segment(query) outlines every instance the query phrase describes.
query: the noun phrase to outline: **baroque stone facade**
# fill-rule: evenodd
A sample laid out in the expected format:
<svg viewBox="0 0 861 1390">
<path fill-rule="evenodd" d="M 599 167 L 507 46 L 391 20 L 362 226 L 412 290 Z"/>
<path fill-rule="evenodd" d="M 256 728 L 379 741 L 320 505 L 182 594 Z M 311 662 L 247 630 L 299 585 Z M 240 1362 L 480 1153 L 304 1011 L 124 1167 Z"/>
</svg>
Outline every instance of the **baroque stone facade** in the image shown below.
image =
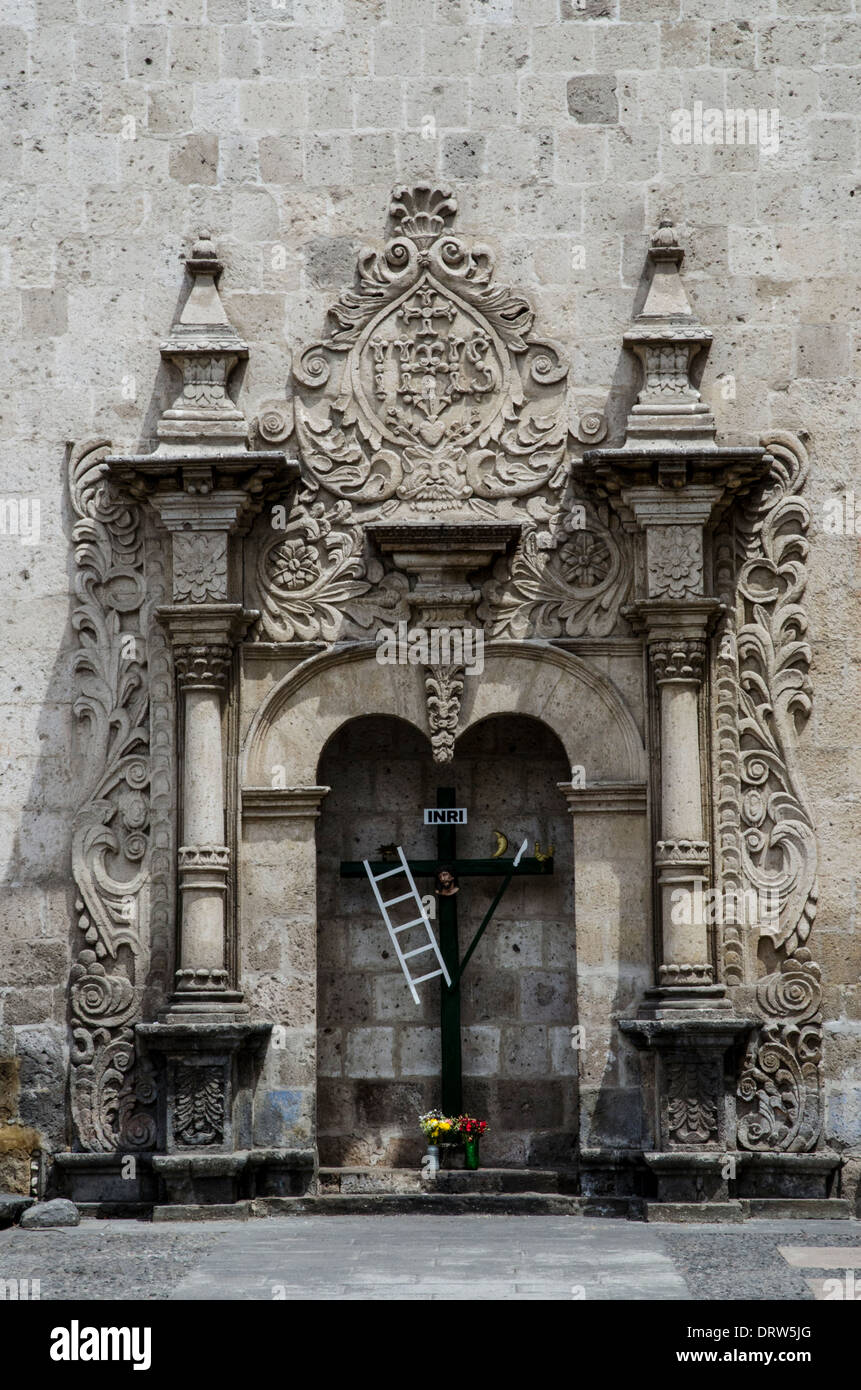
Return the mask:
<svg viewBox="0 0 861 1390">
<path fill-rule="evenodd" d="M 853 69 L 854 20 L 625 11 L 516 0 L 491 22 L 469 5 L 390 3 L 376 26 L 348 2 L 299 17 L 226 4 L 164 24 L 157 13 L 66 26 L 26 12 L 2 34 L 21 72 L 4 94 L 20 135 L 3 156 L 26 196 L 8 202 L 9 323 L 24 334 L 14 366 L 2 553 L 10 561 L 7 657 L 8 854 L 0 953 L 0 1185 L 21 1189 L 36 1166 L 46 1187 L 92 1201 L 154 1205 L 316 1193 L 320 1165 L 419 1166 L 415 1113 L 439 1102 L 439 981 L 413 1005 L 364 880 L 342 881 L 340 866 L 403 844 L 411 858 L 430 852 L 419 814 L 443 785 L 470 807 L 458 854 L 489 856 L 494 835 L 528 842 L 553 875 L 517 881 L 463 979 L 463 1104 L 488 1117 L 487 1163 L 561 1170 L 587 1206 L 639 1213 L 644 1202 L 716 1202 L 739 1213 L 772 1198 L 855 1200 L 861 1164 L 861 1065 L 853 844 L 859 689 L 853 539 L 824 531 L 822 501 L 853 486 L 846 461 L 854 231 L 841 92 Z M 781 152 L 678 145 L 669 128 L 708 58 L 726 93 L 781 106 Z M 380 634 L 446 633 L 448 657 L 428 647 L 381 662 Z M 493 895 L 477 878 L 460 889 L 462 947 Z M 73 165 L 85 176 L 77 214 L 51 202 Z M 49 74 L 69 43 L 78 69 L 76 99 Z M 19 497 L 41 499 L 41 536 L 28 546 Z M 419 23 L 422 72 L 412 79 L 408 32 Z M 17 157 L 44 163 L 37 194 Z M 131 1183 L 116 1172 L 125 1155 L 137 1158 Z"/>
</svg>

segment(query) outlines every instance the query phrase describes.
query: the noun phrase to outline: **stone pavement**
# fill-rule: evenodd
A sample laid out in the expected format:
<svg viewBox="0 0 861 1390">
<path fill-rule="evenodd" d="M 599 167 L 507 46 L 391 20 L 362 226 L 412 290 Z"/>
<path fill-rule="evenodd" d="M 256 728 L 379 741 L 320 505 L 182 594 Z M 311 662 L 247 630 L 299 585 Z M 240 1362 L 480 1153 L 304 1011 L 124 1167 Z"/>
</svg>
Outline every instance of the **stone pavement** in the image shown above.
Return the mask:
<svg viewBox="0 0 861 1390">
<path fill-rule="evenodd" d="M 40 1299 L 219 1300 L 371 1299 L 568 1300 L 718 1300 L 726 1298 L 808 1300 L 829 1296 L 824 1280 L 838 1277 L 854 1290 L 855 1270 L 861 1295 L 861 1236 L 857 1222 L 803 1221 L 760 1221 L 732 1227 L 713 1225 L 672 1227 L 600 1218 L 536 1216 L 308 1216 L 246 1222 L 180 1223 L 162 1226 L 130 1221 L 85 1221 L 76 1229 L 0 1232 L 0 1279 L 40 1279 Z"/>
</svg>

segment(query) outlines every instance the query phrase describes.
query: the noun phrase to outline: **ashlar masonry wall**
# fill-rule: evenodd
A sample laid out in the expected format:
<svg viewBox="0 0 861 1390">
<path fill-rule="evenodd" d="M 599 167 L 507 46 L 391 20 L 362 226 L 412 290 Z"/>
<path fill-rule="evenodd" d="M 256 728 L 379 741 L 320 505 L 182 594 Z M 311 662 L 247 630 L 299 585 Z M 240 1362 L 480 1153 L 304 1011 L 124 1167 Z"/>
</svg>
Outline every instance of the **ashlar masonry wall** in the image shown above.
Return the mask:
<svg viewBox="0 0 861 1390">
<path fill-rule="evenodd" d="M 502 279 L 522 285 L 534 300 L 543 329 L 570 354 L 577 406 L 610 403 L 611 435 L 618 433 L 634 377 L 619 342 L 640 299 L 646 238 L 666 207 L 684 236 L 686 285 L 696 314 L 716 334 L 700 383 L 726 442 L 750 442 L 774 427 L 800 432 L 811 452 L 808 609 L 815 704 L 799 751 L 820 835 L 820 900 L 811 946 L 825 971 L 828 1142 L 857 1150 L 861 1128 L 861 938 L 857 926 L 861 761 L 858 712 L 861 615 L 857 535 L 823 533 L 823 505 L 860 487 L 856 455 L 861 309 L 861 183 L 858 166 L 861 19 L 852 0 L 591 0 L 311 0 L 29 0 L 7 0 L 0 30 L 0 351 L 3 361 L 0 693 L 3 889 L 0 899 L 0 1149 L 3 1184 L 16 1184 L 34 1140 L 49 1150 L 70 1143 L 63 1095 L 68 1059 L 66 980 L 78 929 L 69 869 L 71 821 L 89 765 L 73 712 L 70 530 L 65 474 L 68 443 L 103 436 L 121 451 L 146 450 L 171 384 L 156 352 L 182 294 L 182 256 L 201 225 L 213 231 L 226 266 L 221 286 L 229 316 L 252 349 L 238 398 L 249 419 L 284 394 L 292 345 L 319 337 L 327 304 L 352 273 L 355 257 L 396 183 L 434 176 L 456 188 L 461 229 L 494 245 Z M 674 111 L 747 106 L 780 113 L 779 148 L 674 141 Z M 10 504 L 39 503 L 38 537 L 16 533 Z"/>
</svg>

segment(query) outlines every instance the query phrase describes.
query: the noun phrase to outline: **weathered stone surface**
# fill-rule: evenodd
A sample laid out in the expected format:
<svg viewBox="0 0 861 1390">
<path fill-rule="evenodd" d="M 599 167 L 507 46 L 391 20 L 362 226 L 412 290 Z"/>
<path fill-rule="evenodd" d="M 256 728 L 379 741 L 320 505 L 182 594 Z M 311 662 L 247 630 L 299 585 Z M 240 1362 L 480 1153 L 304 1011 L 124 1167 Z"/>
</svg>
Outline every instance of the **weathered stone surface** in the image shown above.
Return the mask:
<svg viewBox="0 0 861 1390">
<path fill-rule="evenodd" d="M 463 849 L 484 855 L 493 828 L 557 846 L 553 882 L 513 886 L 463 981 L 465 1102 L 490 1118 L 489 1156 L 526 1162 L 532 1144 L 652 1145 L 662 1082 L 617 1029 L 653 986 L 715 975 L 759 1025 L 726 1100 L 743 1152 L 838 1150 L 845 1192 L 857 1201 L 861 1144 L 861 962 L 856 931 L 861 620 L 850 440 L 857 434 L 859 22 L 830 0 L 794 0 L 785 14 L 758 3 L 742 18 L 711 4 L 686 9 L 639 0 L 473 5 L 285 6 L 217 0 L 169 16 L 158 2 L 108 7 L 90 0 L 75 15 L 55 5 L 13 4 L 0 38 L 6 60 L 3 228 L 0 234 L 0 317 L 4 379 L 0 567 L 7 603 L 0 649 L 0 849 L 0 1187 L 27 1192 L 31 1157 L 66 1147 L 70 1125 L 88 1152 L 132 1151 L 157 1141 L 154 1095 L 128 1031 L 166 1004 L 177 967 L 279 1029 L 258 1072 L 243 1079 L 249 1113 L 236 1117 L 258 1143 L 313 1142 L 316 1108 L 339 1155 L 413 1162 L 412 1107 L 435 1104 L 436 983 L 413 1005 L 361 884 L 340 884 L 335 862 L 394 839 L 417 849 L 416 808 L 434 795 L 425 732 L 476 739 L 454 775 L 472 814 Z M 519 334 L 492 352 L 493 389 L 470 400 L 479 417 L 525 366 L 534 414 L 514 424 L 516 390 L 500 418 L 518 439 L 476 519 L 519 521 L 522 539 L 479 584 L 488 643 L 485 671 L 432 713 L 422 672 L 373 660 L 377 628 L 409 612 L 407 582 L 360 535 L 400 467 L 407 492 L 439 422 L 471 428 L 466 404 L 425 400 L 422 445 L 373 438 L 387 417 L 364 415 L 376 462 L 361 483 L 352 473 L 366 444 L 316 428 L 339 397 L 301 347 L 330 338 L 332 303 L 342 315 L 332 359 L 343 364 L 366 329 L 349 315 L 379 301 L 352 278 L 360 248 L 373 243 L 375 288 L 444 247 L 448 291 L 508 293 L 509 317 L 459 318 L 457 336 Z M 269 505 L 217 574 L 183 532 L 174 554 L 139 528 L 140 514 L 95 493 L 105 452 L 147 453 L 180 388 L 195 451 L 215 419 L 247 443 L 301 455 L 312 492 L 278 528 Z M 558 531 L 582 485 L 584 450 L 638 437 L 666 443 L 669 404 L 678 445 L 692 419 L 726 445 L 773 450 L 772 506 L 758 509 L 756 488 L 733 504 L 732 523 L 681 516 L 681 487 L 659 484 L 678 516 L 637 520 L 647 501 L 594 492 L 586 538 Z M 249 629 L 228 696 L 205 696 L 208 784 L 213 836 L 184 848 L 183 897 L 196 902 L 177 958 L 177 803 L 194 812 L 194 778 L 180 792 L 173 663 L 151 614 L 176 584 L 186 594 L 229 585 L 269 631 Z M 220 245 L 222 304 L 220 362 L 242 341 L 250 355 L 229 385 L 157 351 L 186 296 L 179 258 L 207 226 Z M 746 853 L 781 880 L 780 925 L 762 932 L 700 922 L 666 924 L 671 887 L 697 868 L 677 846 L 702 832 L 709 882 L 733 883 Z M 725 604 L 714 633 L 649 635 L 652 675 L 622 603 L 701 598 Z M 459 209 L 428 228 L 382 222 L 395 183 L 448 178 Z M 779 114 L 778 147 L 697 136 L 696 106 Z M 667 257 L 684 247 L 686 295 L 656 314 L 647 246 L 666 209 L 679 238 L 651 248 Z M 318 786 L 334 787 L 278 816 L 239 813 L 237 787 Z M 578 812 L 567 763 L 582 765 L 587 783 L 639 783 L 636 810 L 611 799 Z M 345 387 L 351 410 L 388 392 L 361 350 Z M 357 713 L 397 721 L 364 748 L 338 730 Z M 672 693 L 680 650 L 704 679 L 702 695 Z M 490 897 L 471 883 L 462 892 L 464 941 Z M 789 1079 L 786 1110 L 763 1107 L 773 1064 Z M 665 924 L 654 923 L 652 850 L 660 840 Z M 318 656 L 286 699 L 262 709 L 280 682 Z M 493 735 L 496 715 L 522 715 L 518 741 Z M 531 473 L 559 468 L 559 483 L 529 494 Z M 414 425 L 423 408 L 399 398 L 385 405 Z M 63 477 L 68 440 L 74 440 L 71 510 Z M 711 800 L 700 828 L 690 818 L 702 786 Z M 740 688 L 751 697 L 744 740 L 738 738 Z M 39 502 L 40 534 L 17 524 Z M 396 334 L 415 345 L 417 320 L 405 318 Z M 396 315 L 373 330 L 392 347 Z M 119 652 L 127 636 L 142 641 L 137 660 Z M 647 790 L 646 745 L 661 776 Z M 684 753 L 667 766 L 661 739 Z M 659 815 L 689 821 L 670 835 Z M 555 381 L 557 347 L 571 362 Z"/>
<path fill-rule="evenodd" d="M 80 1222 L 80 1215 L 75 1204 L 66 1198 L 57 1198 L 48 1201 L 37 1203 L 29 1207 L 20 1218 L 20 1226 L 25 1229 L 42 1229 L 54 1227 L 77 1226 Z"/>
<path fill-rule="evenodd" d="M 0 1228 L 11 1226 L 18 1222 L 22 1215 L 33 1203 L 35 1199 L 24 1195 L 5 1192 L 0 1192 Z"/>
</svg>

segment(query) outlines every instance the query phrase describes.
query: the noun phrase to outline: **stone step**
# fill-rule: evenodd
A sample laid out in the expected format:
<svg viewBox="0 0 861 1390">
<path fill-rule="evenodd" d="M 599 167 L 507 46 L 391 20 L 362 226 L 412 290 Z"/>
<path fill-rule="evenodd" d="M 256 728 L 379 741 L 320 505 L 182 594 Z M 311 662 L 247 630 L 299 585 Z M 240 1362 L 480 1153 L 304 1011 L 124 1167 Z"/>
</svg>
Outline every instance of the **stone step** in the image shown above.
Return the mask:
<svg viewBox="0 0 861 1390">
<path fill-rule="evenodd" d="M 448 1215 L 481 1214 L 578 1216 L 581 1212 L 581 1203 L 578 1197 L 554 1193 L 532 1192 L 478 1192 L 472 1193 L 435 1191 L 418 1193 L 333 1193 L 312 1197 L 258 1198 L 251 1203 L 254 1216 L 331 1215 L 443 1214 Z"/>
<path fill-rule="evenodd" d="M 559 1170 L 484 1168 L 474 1171 L 460 1169 L 450 1170 L 442 1169 L 432 1178 L 415 1169 L 374 1167 L 337 1168 L 320 1167 L 318 1175 L 319 1195 L 402 1194 L 440 1193 L 562 1193 L 568 1195 L 576 1192 L 577 1182 L 576 1173 Z"/>
<path fill-rule="evenodd" d="M 746 1214 L 752 1219 L 850 1220 L 853 1215 L 852 1203 L 845 1199 L 835 1198 L 777 1198 L 742 1198 L 742 1205 L 747 1209 Z"/>
</svg>

